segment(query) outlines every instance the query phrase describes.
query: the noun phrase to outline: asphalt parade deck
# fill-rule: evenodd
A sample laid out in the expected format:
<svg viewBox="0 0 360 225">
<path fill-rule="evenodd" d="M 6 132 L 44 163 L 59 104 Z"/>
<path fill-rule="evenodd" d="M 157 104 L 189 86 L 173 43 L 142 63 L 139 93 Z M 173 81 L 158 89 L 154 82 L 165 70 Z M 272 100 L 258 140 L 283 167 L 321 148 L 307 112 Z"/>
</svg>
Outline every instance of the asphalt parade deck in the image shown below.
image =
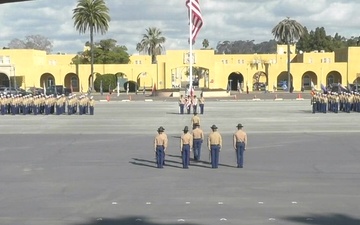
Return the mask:
<svg viewBox="0 0 360 225">
<path fill-rule="evenodd" d="M 359 113 L 311 114 L 310 101 L 206 101 L 205 115 L 200 115 L 202 128 L 207 136 L 213 123 L 218 126 L 224 142 L 220 155 L 219 169 L 210 169 L 207 147 L 203 145 L 201 163 L 191 163 L 189 170 L 182 169 L 179 145 L 179 138 L 185 125 L 190 125 L 191 115 L 178 115 L 177 103 L 170 101 L 135 101 L 125 102 L 121 101 L 97 102 L 94 115 L 51 115 L 47 116 L 39 115 L 1 116 L 0 179 L 0 225 L 7 225 L 171 225 L 181 224 L 192 225 L 219 225 L 223 224 L 270 225 L 306 224 L 311 225 L 359 225 L 360 198 L 359 194 L 360 180 Z M 238 123 L 242 123 L 248 134 L 249 144 L 245 153 L 244 169 L 236 169 L 235 154 L 232 145 L 232 135 Z M 155 168 L 153 139 L 159 126 L 164 126 L 169 139 L 169 146 L 164 170 Z"/>
</svg>

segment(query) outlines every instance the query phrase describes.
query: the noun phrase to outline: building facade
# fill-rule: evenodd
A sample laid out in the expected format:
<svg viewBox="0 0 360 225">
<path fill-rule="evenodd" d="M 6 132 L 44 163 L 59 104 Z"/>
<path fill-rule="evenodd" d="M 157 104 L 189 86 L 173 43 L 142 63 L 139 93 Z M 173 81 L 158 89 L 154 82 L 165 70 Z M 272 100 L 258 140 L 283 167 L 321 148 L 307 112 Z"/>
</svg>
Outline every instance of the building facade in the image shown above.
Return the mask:
<svg viewBox="0 0 360 225">
<path fill-rule="evenodd" d="M 282 89 L 284 83 L 288 83 L 286 46 L 279 45 L 276 54 L 215 54 L 214 50 L 194 50 L 192 55 L 193 59 L 193 84 L 203 89 L 228 89 L 235 90 L 239 89 L 253 91 L 265 85 L 269 91 Z M 89 64 L 75 65 L 72 61 L 76 54 L 47 54 L 43 51 L 22 49 L 2 49 L 0 53 L 0 86 L 16 86 L 25 89 L 32 87 L 47 87 L 53 85 L 62 85 L 76 92 L 86 92 L 91 86 L 92 79 Z M 146 55 L 131 55 L 129 64 L 94 64 L 94 74 L 112 74 L 123 77 L 125 81 L 120 88 L 130 87 L 130 91 L 144 88 L 170 89 L 184 88 L 189 82 L 189 55 L 188 50 L 168 50 L 165 55 L 158 55 L 156 64 L 151 64 L 151 57 Z M 350 47 L 330 52 L 318 51 L 295 54 L 291 54 L 291 74 L 290 79 L 295 91 L 315 89 L 321 90 L 321 85 L 328 86 L 334 83 L 340 83 L 344 85 L 360 83 L 360 47 Z M 290 51 L 295 52 L 295 48 L 293 45 Z"/>
</svg>

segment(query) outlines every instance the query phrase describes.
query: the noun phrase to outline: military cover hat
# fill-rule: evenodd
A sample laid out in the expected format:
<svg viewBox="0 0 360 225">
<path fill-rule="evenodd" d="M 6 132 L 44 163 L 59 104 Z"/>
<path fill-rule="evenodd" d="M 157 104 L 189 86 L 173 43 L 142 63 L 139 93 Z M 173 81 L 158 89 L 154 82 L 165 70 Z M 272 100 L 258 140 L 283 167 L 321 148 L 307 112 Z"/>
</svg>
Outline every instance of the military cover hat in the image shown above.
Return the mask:
<svg viewBox="0 0 360 225">
<path fill-rule="evenodd" d="M 161 125 L 158 129 L 158 132 L 163 132 L 165 130 Z"/>
<path fill-rule="evenodd" d="M 242 128 L 244 126 L 240 123 L 235 127 Z"/>
</svg>

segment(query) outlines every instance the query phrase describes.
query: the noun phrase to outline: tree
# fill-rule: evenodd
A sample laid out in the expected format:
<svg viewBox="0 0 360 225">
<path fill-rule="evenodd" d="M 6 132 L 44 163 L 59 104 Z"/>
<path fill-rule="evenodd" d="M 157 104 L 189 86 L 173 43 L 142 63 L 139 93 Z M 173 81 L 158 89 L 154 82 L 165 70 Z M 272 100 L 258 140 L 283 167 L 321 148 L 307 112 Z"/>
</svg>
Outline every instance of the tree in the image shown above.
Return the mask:
<svg viewBox="0 0 360 225">
<path fill-rule="evenodd" d="M 127 50 L 126 46 L 122 46 L 116 45 L 117 41 L 113 39 L 107 39 L 103 40 L 99 40 L 101 41 L 96 43 L 94 45 L 94 64 L 126 64 L 130 61 L 130 57 L 128 53 L 127 52 L 128 48 Z M 89 50 L 86 50 L 86 51 L 78 53 L 72 60 L 74 64 L 90 64 L 90 61 L 91 55 Z"/>
<path fill-rule="evenodd" d="M 90 32 L 90 49 L 91 57 L 90 55 L 91 72 L 92 82 L 91 87 L 93 91 L 94 88 L 94 70 L 93 66 L 94 62 L 94 46 L 93 39 L 94 33 L 101 33 L 102 35 L 106 33 L 109 27 L 110 18 L 109 13 L 109 9 L 106 5 L 104 0 L 78 0 L 78 3 L 75 9 L 73 9 L 73 15 L 72 19 L 74 20 L 74 25 L 76 29 L 81 33 L 85 33 L 88 29 Z"/>
<path fill-rule="evenodd" d="M 301 38 L 305 31 L 303 26 L 295 20 L 291 20 L 288 16 L 287 18 L 279 22 L 272 30 L 272 34 L 274 35 L 275 39 L 279 41 L 280 43 L 288 45 L 287 46 L 287 59 L 288 87 L 290 92 L 292 92 L 292 88 L 293 90 L 290 74 L 290 45 L 293 44 Z"/>
<path fill-rule="evenodd" d="M 9 44 L 8 45 L 9 48 L 14 49 L 32 49 L 46 51 L 47 53 L 51 53 L 52 49 L 52 42 L 47 38 L 41 35 L 29 35 L 25 37 L 25 40 L 21 40 L 16 38 L 11 40 Z"/>
<path fill-rule="evenodd" d="M 117 79 L 115 75 L 113 74 L 102 74 L 104 75 L 97 74 L 94 82 L 94 86 L 95 90 L 99 92 L 101 88 L 100 89 L 101 85 L 104 92 L 108 92 L 111 90 L 115 89 L 117 84 Z"/>
<path fill-rule="evenodd" d="M 209 47 L 209 43 L 208 39 L 204 39 L 202 43 L 203 47 L 203 48 L 207 49 Z"/>
<path fill-rule="evenodd" d="M 26 46 L 24 41 L 17 38 L 13 39 L 12 39 L 8 45 L 9 48 L 12 49 L 25 49 L 25 45 Z"/>
<path fill-rule="evenodd" d="M 155 64 L 157 63 L 157 58 L 156 60 L 157 55 L 160 55 L 164 49 L 163 45 L 161 44 L 165 43 L 166 39 L 166 38 L 162 36 L 161 37 L 162 33 L 158 28 L 152 27 L 147 29 L 146 30 L 147 34 L 143 34 L 143 39 L 137 45 L 137 50 L 140 52 L 145 52 L 152 57 L 152 63 Z"/>
</svg>

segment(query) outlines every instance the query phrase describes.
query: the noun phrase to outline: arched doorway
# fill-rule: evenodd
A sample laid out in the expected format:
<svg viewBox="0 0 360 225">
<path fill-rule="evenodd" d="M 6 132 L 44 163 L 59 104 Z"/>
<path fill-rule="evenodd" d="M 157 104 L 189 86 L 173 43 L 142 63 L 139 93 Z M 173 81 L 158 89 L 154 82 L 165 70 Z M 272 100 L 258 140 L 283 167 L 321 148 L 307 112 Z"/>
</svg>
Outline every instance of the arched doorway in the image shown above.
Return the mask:
<svg viewBox="0 0 360 225">
<path fill-rule="evenodd" d="M 302 86 L 304 89 L 305 90 L 314 90 L 317 85 L 317 77 L 315 73 L 311 71 L 308 71 L 304 73 L 302 77 Z"/>
<path fill-rule="evenodd" d="M 0 86 L 9 87 L 10 85 L 9 79 L 8 75 L 4 73 L 0 73 Z"/>
<path fill-rule="evenodd" d="M 137 77 L 137 85 L 138 89 L 150 88 L 152 87 L 153 79 L 150 74 L 149 74 L 146 72 L 141 72 Z"/>
<path fill-rule="evenodd" d="M 119 88 L 120 90 L 118 91 L 126 91 L 126 87 L 127 87 L 126 83 L 128 82 L 128 79 L 125 73 L 121 72 L 118 72 L 114 75 L 117 77 L 117 81 L 119 84 Z"/>
<path fill-rule="evenodd" d="M 243 86 L 244 78 L 242 74 L 238 72 L 232 72 L 228 77 L 228 89 L 232 90 L 236 90 L 243 89 Z"/>
<path fill-rule="evenodd" d="M 53 75 L 49 73 L 45 73 L 41 75 L 40 80 L 40 87 L 44 88 L 45 89 L 56 84 L 55 81 L 55 79 Z"/>
<path fill-rule="evenodd" d="M 342 78 L 341 74 L 337 71 L 331 71 L 331 72 L 327 74 L 326 81 L 326 87 L 328 87 L 334 84 L 342 84 Z"/>
<path fill-rule="evenodd" d="M 289 90 L 288 87 L 288 74 L 285 70 L 284 72 L 280 73 L 277 78 L 277 90 Z M 290 74 L 290 75 L 290 83 L 292 86 L 293 78 L 292 74 Z"/>
<path fill-rule="evenodd" d="M 262 71 L 257 71 L 253 76 L 253 91 L 256 91 L 265 90 L 267 83 L 268 82 L 266 73 Z"/>
<path fill-rule="evenodd" d="M 133 81 L 128 81 L 124 83 L 123 87 L 126 92 L 128 89 L 128 92 L 134 92 L 136 91 L 138 87 L 137 88 L 137 83 Z"/>
<path fill-rule="evenodd" d="M 65 76 L 64 81 L 64 83 L 66 88 L 70 88 L 72 91 L 73 92 L 79 92 L 79 80 L 78 76 L 74 73 L 69 73 Z"/>
</svg>

